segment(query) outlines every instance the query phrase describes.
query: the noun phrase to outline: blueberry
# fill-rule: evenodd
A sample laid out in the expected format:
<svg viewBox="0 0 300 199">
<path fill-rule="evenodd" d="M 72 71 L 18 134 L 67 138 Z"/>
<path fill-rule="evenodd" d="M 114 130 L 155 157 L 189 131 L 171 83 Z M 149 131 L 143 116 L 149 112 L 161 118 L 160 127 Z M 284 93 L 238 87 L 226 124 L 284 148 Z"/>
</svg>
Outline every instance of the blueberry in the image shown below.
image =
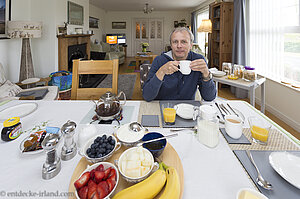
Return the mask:
<svg viewBox="0 0 300 199">
<path fill-rule="evenodd" d="M 104 142 L 101 146 L 102 148 L 106 148 L 107 144 L 105 143 Z"/>
<path fill-rule="evenodd" d="M 111 145 L 111 148 L 109 149 L 113 150 L 114 149 L 114 145 Z"/>
<path fill-rule="evenodd" d="M 115 140 L 112 139 L 110 142 L 111 145 L 114 145 L 115 144 Z"/>
<path fill-rule="evenodd" d="M 91 146 L 91 149 L 95 149 L 97 146 L 94 142 Z"/>
<path fill-rule="evenodd" d="M 103 148 L 101 148 L 100 151 L 100 153 L 105 153 L 106 150 Z"/>
<path fill-rule="evenodd" d="M 91 152 L 91 148 L 88 148 L 86 152 L 86 153 L 90 153 Z"/>
<path fill-rule="evenodd" d="M 102 142 L 107 143 L 108 143 L 108 140 L 106 139 Z"/>
<path fill-rule="evenodd" d="M 111 141 L 112 140 L 112 136 L 109 136 L 108 139 L 108 141 Z"/>
<path fill-rule="evenodd" d="M 102 156 L 102 154 L 100 152 L 98 155 L 97 153 L 97 158 L 101 158 Z"/>
<path fill-rule="evenodd" d="M 111 145 L 109 144 L 107 144 L 106 147 L 106 149 L 110 149 Z"/>
<path fill-rule="evenodd" d="M 103 143 L 103 139 L 102 138 L 99 142 L 101 145 Z"/>
<path fill-rule="evenodd" d="M 95 149 L 91 149 L 91 154 L 95 154 L 96 152 L 96 150 Z"/>
<path fill-rule="evenodd" d="M 99 135 L 96 139 L 97 143 L 98 142 L 102 139 L 101 138 Z"/>
<path fill-rule="evenodd" d="M 103 135 L 102 138 L 103 139 L 105 140 L 107 137 L 106 135 Z"/>
<path fill-rule="evenodd" d="M 88 157 L 93 158 L 95 158 L 95 156 L 96 155 L 92 154 Z"/>
</svg>

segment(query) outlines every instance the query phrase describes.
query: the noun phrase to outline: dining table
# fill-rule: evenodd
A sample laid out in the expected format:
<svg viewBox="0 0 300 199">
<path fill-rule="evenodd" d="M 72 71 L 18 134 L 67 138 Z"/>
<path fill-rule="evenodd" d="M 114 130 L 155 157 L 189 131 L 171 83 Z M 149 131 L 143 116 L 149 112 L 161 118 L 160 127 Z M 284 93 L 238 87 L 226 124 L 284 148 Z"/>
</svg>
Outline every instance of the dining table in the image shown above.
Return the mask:
<svg viewBox="0 0 300 199">
<path fill-rule="evenodd" d="M 240 100 L 225 100 L 218 98 L 213 102 L 222 103 L 227 103 L 236 110 L 242 113 L 245 118 L 244 125 L 244 133 L 249 139 L 252 145 L 236 144 L 229 144 L 221 133 L 219 135 L 219 144 L 214 148 L 209 148 L 199 142 L 197 136 L 194 131 L 187 128 L 185 130 L 178 132 L 178 136 L 167 140 L 170 145 L 175 149 L 181 161 L 184 174 L 184 188 L 182 198 L 187 199 L 203 198 L 206 199 L 231 199 L 235 198 L 238 191 L 243 188 L 257 189 L 256 183 L 252 181 L 247 172 L 235 154 L 233 150 L 252 150 L 261 151 L 268 150 L 291 151 L 300 151 L 300 143 L 298 139 L 293 136 L 261 112 L 248 103 Z M 42 179 L 42 170 L 43 164 L 46 160 L 46 153 L 42 151 L 36 154 L 25 154 L 21 152 L 20 145 L 33 129 L 43 124 L 48 126 L 61 128 L 68 120 L 74 121 L 77 125 L 75 130 L 74 141 L 78 142 L 78 135 L 82 128 L 92 122 L 87 117 L 94 113 L 95 105 L 92 101 L 84 100 L 73 101 L 65 100 L 43 101 L 22 101 L 14 100 L 0 105 L 0 112 L 10 107 L 26 103 L 33 103 L 37 105 L 36 109 L 30 113 L 20 118 L 22 126 L 23 132 L 17 139 L 8 142 L 0 141 L 0 155 L 1 159 L 0 168 L 1 183 L 0 188 L 0 198 L 37 198 L 41 197 L 46 198 L 74 198 L 75 194 L 69 191 L 69 186 L 74 170 L 82 157 L 78 153 L 71 160 L 65 161 L 61 161 L 61 171 L 54 178 L 47 180 Z M 164 135 L 171 134 L 170 130 L 175 128 L 163 128 L 159 101 L 145 102 L 147 101 L 127 101 L 123 108 L 123 122 L 137 122 L 141 123 L 143 115 L 155 115 L 159 117 L 159 122 L 157 126 L 147 127 L 149 132 L 158 132 Z M 260 145 L 252 142 L 250 135 L 249 124 L 246 118 L 252 116 L 256 116 L 272 125 L 272 131 L 279 135 L 273 139 L 268 141 L 273 144 L 265 146 Z M 98 134 L 113 134 L 117 129 L 119 124 L 114 122 L 111 124 L 101 124 L 94 122 L 93 124 L 96 128 Z M 64 143 L 60 141 L 56 147 L 59 157 Z M 3 120 L 0 125 L 1 130 L 3 127 Z M 222 123 L 219 127 L 224 127 Z"/>
</svg>

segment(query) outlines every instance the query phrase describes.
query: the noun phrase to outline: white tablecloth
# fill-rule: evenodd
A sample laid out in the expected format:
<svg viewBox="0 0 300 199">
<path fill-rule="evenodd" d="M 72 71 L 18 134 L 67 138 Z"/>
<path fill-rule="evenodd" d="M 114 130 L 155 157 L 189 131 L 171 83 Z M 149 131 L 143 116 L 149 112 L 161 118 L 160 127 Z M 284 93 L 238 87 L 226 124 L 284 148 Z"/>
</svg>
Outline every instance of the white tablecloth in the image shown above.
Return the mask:
<svg viewBox="0 0 300 199">
<path fill-rule="evenodd" d="M 208 148 L 201 144 L 188 129 L 179 133 L 179 136 L 168 140 L 178 153 L 182 162 L 184 170 L 184 198 L 189 199 L 200 198 L 211 199 L 233 199 L 240 188 L 254 188 L 251 182 L 248 178 L 241 165 L 227 144 L 224 138 L 220 134 L 220 141 L 218 146 L 213 149 Z M 0 188 L 0 197 L 7 198 L 9 193 L 12 194 L 23 194 L 17 198 L 36 198 L 40 195 L 33 197 L 29 197 L 29 193 L 46 194 L 53 192 L 56 194 L 62 194 L 61 198 L 67 198 L 64 194 L 68 192 L 69 185 L 72 174 L 81 157 L 77 155 L 72 159 L 68 161 L 62 161 L 62 168 L 59 174 L 51 180 L 42 180 L 42 167 L 46 157 L 45 153 L 23 156 L 20 152 L 19 147 L 20 143 L 27 135 L 23 134 L 16 140 L 9 142 L 0 141 L 0 155 L 1 159 L 0 168 L 1 183 Z M 87 101 L 33 101 L 38 103 L 38 109 L 31 114 L 21 119 L 24 130 L 31 128 L 35 125 L 45 121 L 49 121 L 49 126 L 55 126 L 60 127 L 68 120 L 74 121 L 78 124 L 81 119 L 90 109 L 94 103 Z M 259 115 L 257 112 L 250 108 L 245 103 L 238 101 L 230 101 L 231 105 L 239 109 L 246 117 L 250 115 Z M 100 133 L 112 133 L 116 128 L 111 125 L 95 125 Z M 136 101 L 129 101 L 126 105 L 135 106 L 135 112 L 131 117 L 131 121 L 137 121 L 140 103 Z M 4 105 L 0 106 L 0 110 L 5 108 L 23 102 L 21 101 L 12 101 Z M 150 128 L 150 130 L 162 132 L 164 134 L 170 134 L 169 129 Z M 83 125 L 78 125 L 76 132 L 81 129 Z M 63 141 L 58 148 L 59 155 Z M 3 124 L 0 124 L 1 129 Z"/>
</svg>

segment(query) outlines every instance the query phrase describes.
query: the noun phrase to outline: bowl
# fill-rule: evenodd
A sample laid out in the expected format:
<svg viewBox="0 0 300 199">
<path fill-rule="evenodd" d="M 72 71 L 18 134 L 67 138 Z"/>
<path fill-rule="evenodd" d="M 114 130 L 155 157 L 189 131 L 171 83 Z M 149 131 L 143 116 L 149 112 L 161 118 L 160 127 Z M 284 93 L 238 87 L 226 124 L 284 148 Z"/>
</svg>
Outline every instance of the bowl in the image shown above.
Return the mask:
<svg viewBox="0 0 300 199">
<path fill-rule="evenodd" d="M 86 158 L 86 160 L 92 163 L 96 163 L 104 161 L 110 158 L 114 152 L 120 149 L 121 145 L 113 135 L 105 134 L 99 134 L 101 135 L 97 135 L 88 140 L 85 145 L 81 149 L 79 152 L 80 155 Z M 110 135 L 111 137 L 111 139 L 114 140 L 114 144 L 115 143 L 113 147 L 109 153 L 101 157 L 89 157 L 87 153 L 88 148 L 90 148 L 92 144 L 93 144 L 96 139 L 100 139 L 97 137 L 102 137 L 105 136 L 108 138 Z M 99 147 L 96 147 L 96 151 L 97 150 Z"/>
<path fill-rule="evenodd" d="M 128 182 L 133 183 L 137 183 L 147 178 L 150 174 L 152 170 L 156 170 L 159 168 L 159 164 L 156 162 L 154 162 L 154 159 L 152 154 L 146 149 L 142 147 L 133 147 L 124 151 L 121 155 L 118 160 L 115 160 L 115 163 L 118 167 L 120 173 L 123 178 Z M 123 170 L 124 164 L 122 164 L 124 160 L 127 156 L 127 154 L 131 153 L 134 150 L 142 150 L 144 153 L 146 157 L 146 155 L 149 157 L 150 161 L 150 166 L 151 164 L 149 171 L 145 173 L 145 174 L 138 177 L 131 177 L 125 174 L 125 173 Z M 156 167 L 155 169 L 153 168 Z"/>
<path fill-rule="evenodd" d="M 143 147 L 150 151 L 154 157 L 159 157 L 162 153 L 164 150 L 167 143 L 166 139 L 163 139 L 161 140 L 149 143 L 147 143 L 143 144 Z M 156 132 L 150 132 L 146 134 L 145 134 L 143 138 L 142 137 L 142 141 L 146 141 L 154 139 L 163 137 L 164 136 L 160 133 Z"/>
<path fill-rule="evenodd" d="M 94 169 L 95 169 L 100 165 L 102 164 L 104 168 L 104 170 L 105 170 L 110 167 L 114 169 L 116 172 L 116 183 L 114 187 L 111 191 L 105 198 L 106 199 L 110 198 L 111 194 L 112 195 L 116 188 L 118 184 L 119 180 L 119 175 L 117 167 L 111 163 L 107 162 L 101 162 L 94 164 L 91 166 L 88 165 L 86 169 L 80 174 L 80 176 L 86 172 L 91 171 Z M 76 198 L 81 198 L 78 195 L 77 191 L 75 191 L 75 194 Z"/>
<path fill-rule="evenodd" d="M 243 188 L 239 190 L 236 196 L 236 199 L 249 199 L 254 197 L 248 197 L 243 194 L 247 194 L 245 193 L 250 194 L 255 196 L 259 199 L 269 199 L 266 196 L 257 191 L 253 189 L 247 188 Z"/>
<path fill-rule="evenodd" d="M 123 124 L 123 125 L 119 127 L 115 133 L 116 136 L 122 145 L 126 146 L 127 147 L 131 147 L 136 146 L 136 145 L 143 137 L 145 133 L 145 128 L 143 127 L 141 131 L 137 132 L 130 130 L 129 125 L 131 124 L 129 123 L 125 124 Z"/>
</svg>

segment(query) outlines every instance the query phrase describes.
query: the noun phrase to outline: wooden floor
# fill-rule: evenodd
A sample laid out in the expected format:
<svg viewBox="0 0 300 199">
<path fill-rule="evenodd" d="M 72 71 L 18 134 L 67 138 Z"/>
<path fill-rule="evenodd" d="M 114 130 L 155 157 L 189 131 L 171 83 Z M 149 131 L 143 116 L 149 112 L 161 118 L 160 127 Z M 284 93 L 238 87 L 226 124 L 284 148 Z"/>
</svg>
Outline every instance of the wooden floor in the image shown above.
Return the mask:
<svg viewBox="0 0 300 199">
<path fill-rule="evenodd" d="M 298 132 L 287 124 L 276 117 L 272 114 L 270 112 L 266 111 L 265 114 L 267 116 L 272 120 L 294 136 L 299 140 L 300 140 L 300 132 Z M 135 72 L 136 75 L 137 73 L 137 76 L 133 93 L 132 100 L 143 100 L 140 83 L 140 76 L 139 72 Z M 244 99 L 239 99 L 234 96 L 235 95 L 231 93 L 230 88 L 221 88 L 218 92 L 218 96 L 226 99 L 233 100 L 243 100 L 249 102 L 249 100 L 248 98 Z M 126 71 L 129 69 L 134 69 L 134 66 L 128 66 L 130 62 L 135 60 L 134 57 L 127 57 L 124 63 L 125 64 L 120 65 L 119 72 L 119 74 L 130 74 Z M 260 110 L 260 106 L 256 104 L 255 108 L 256 107 L 259 111 Z"/>
</svg>

